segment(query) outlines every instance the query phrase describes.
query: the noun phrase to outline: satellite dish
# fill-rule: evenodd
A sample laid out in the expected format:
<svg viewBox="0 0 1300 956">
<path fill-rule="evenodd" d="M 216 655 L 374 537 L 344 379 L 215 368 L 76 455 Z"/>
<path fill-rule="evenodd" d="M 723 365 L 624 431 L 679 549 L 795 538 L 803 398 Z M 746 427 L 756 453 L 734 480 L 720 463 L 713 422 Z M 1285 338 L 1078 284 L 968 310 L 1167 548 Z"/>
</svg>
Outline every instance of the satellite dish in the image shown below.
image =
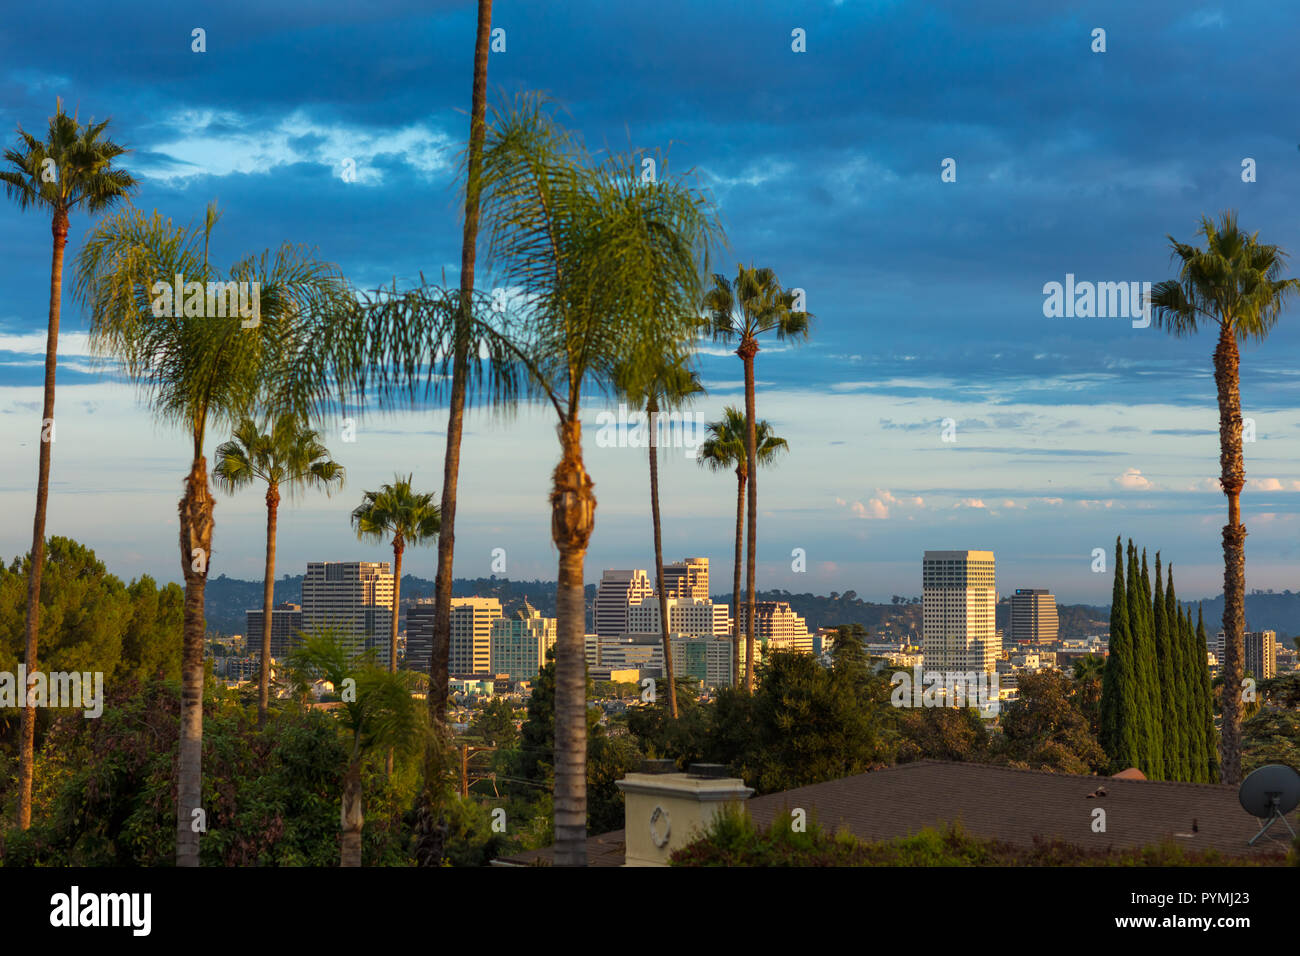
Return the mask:
<svg viewBox="0 0 1300 956">
<path fill-rule="evenodd" d="M 1300 804 L 1300 774 L 1287 765 L 1267 765 L 1257 769 L 1248 775 L 1241 785 L 1239 793 L 1239 801 L 1245 810 L 1260 819 L 1266 821 L 1264 826 L 1248 843 L 1252 845 L 1271 828 L 1274 822 L 1280 819 L 1293 838 L 1297 836 L 1285 816 Z"/>
</svg>

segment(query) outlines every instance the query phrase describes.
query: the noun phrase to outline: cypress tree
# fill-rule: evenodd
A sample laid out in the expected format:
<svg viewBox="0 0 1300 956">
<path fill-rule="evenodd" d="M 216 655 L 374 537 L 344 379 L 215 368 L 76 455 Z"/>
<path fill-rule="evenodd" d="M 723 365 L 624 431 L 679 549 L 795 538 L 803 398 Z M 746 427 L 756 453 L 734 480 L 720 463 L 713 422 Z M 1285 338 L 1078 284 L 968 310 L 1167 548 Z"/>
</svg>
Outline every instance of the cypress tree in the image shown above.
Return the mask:
<svg viewBox="0 0 1300 956">
<path fill-rule="evenodd" d="M 1165 616 L 1172 682 L 1168 690 L 1171 707 L 1171 720 L 1176 726 L 1174 760 L 1170 779 L 1182 781 L 1191 781 L 1190 744 L 1190 732 L 1188 724 L 1188 692 L 1185 638 L 1181 611 L 1177 602 L 1171 562 L 1167 567 L 1168 586 L 1165 591 Z"/>
<path fill-rule="evenodd" d="M 1147 707 L 1145 724 L 1149 742 L 1148 751 L 1148 765 L 1144 772 L 1150 780 L 1165 780 L 1163 737 L 1163 710 L 1161 696 L 1159 665 L 1156 649 L 1150 579 L 1146 552 L 1143 548 L 1140 576 L 1135 573 L 1138 589 L 1137 599 L 1139 606 L 1140 635 L 1136 641 Z M 1134 600 L 1134 595 L 1129 595 L 1130 602 Z"/>
<path fill-rule="evenodd" d="M 1111 773 L 1139 765 L 1136 719 L 1138 715 L 1132 641 L 1130 635 L 1124 576 L 1124 558 L 1121 541 L 1117 535 L 1114 580 L 1110 624 L 1109 652 L 1103 674 L 1100 714 L 1101 744 L 1109 759 Z"/>
<path fill-rule="evenodd" d="M 1202 713 L 1203 706 L 1200 673 L 1206 666 L 1205 658 L 1201 657 L 1198 666 L 1196 635 L 1189 608 L 1181 620 L 1184 647 L 1185 679 L 1188 694 L 1187 707 L 1187 721 L 1189 741 L 1189 777 L 1194 782 L 1209 782 L 1205 735 Z"/>
<path fill-rule="evenodd" d="M 1157 696 L 1160 716 L 1158 731 L 1161 736 L 1164 767 L 1163 779 L 1176 779 L 1174 765 L 1177 746 L 1176 732 L 1171 717 L 1172 674 L 1169 667 L 1171 658 L 1169 653 L 1161 554 L 1156 552 L 1154 570 L 1154 592 L 1152 609 L 1153 631 L 1153 645 L 1156 661 Z"/>
<path fill-rule="evenodd" d="M 1214 726 L 1214 713 L 1213 696 L 1207 660 L 1208 648 L 1202 610 L 1198 605 L 1197 642 L 1201 666 L 1202 702 L 1202 727 L 1204 727 L 1206 772 L 1209 782 L 1219 782 L 1218 734 Z"/>
</svg>

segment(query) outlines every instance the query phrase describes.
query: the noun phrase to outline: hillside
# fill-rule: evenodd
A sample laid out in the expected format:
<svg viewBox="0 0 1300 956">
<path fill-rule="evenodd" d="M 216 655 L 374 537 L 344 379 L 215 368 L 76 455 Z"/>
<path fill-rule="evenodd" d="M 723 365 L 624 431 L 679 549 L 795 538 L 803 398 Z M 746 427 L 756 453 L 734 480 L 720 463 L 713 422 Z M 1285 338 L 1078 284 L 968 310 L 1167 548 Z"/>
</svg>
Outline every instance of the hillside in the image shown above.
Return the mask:
<svg viewBox="0 0 1300 956">
<path fill-rule="evenodd" d="M 863 602 L 852 590 L 827 596 L 778 590 L 758 591 L 758 599 L 788 602 L 794 611 L 806 619 L 809 629 L 859 623 L 880 641 L 919 639 L 922 609 L 918 598 L 897 598 L 894 604 Z M 221 576 L 208 581 L 206 592 L 208 629 L 225 634 L 245 632 L 245 610 L 261 606 L 262 583 Z M 555 615 L 555 583 L 547 580 L 515 581 L 495 577 L 453 580 L 453 595 L 497 597 L 508 615 L 522 606 L 524 597 L 545 616 Z M 1257 591 L 1246 596 L 1246 613 L 1249 629 L 1274 629 L 1284 642 L 1300 632 L 1300 592 L 1273 593 Z M 1109 606 L 1058 604 L 1061 638 L 1072 639 L 1108 633 Z M 402 585 L 403 604 L 434 595 L 433 580 L 404 575 Z M 275 601 L 300 602 L 303 575 L 284 576 L 275 582 Z M 1218 630 L 1223 608 L 1222 595 L 1200 602 L 1211 635 Z M 996 625 L 1006 631 L 1010 606 L 1004 599 L 997 606 Z M 596 595 L 596 585 L 587 585 L 588 630 L 591 626 L 590 609 Z M 730 604 L 731 593 L 713 594 L 713 601 Z M 1181 602 L 1195 611 L 1198 602 Z"/>
</svg>

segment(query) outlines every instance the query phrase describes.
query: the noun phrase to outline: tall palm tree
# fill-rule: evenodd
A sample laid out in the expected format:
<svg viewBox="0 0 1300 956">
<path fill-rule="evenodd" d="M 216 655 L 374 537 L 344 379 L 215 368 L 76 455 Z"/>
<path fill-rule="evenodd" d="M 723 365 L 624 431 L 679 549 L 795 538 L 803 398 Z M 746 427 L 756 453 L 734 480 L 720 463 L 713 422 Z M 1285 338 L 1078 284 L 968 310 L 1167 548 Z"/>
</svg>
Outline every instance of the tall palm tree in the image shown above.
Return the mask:
<svg viewBox="0 0 1300 956">
<path fill-rule="evenodd" d="M 758 337 L 774 333 L 779 340 L 807 339 L 812 313 L 794 310 L 795 293 L 782 289 L 775 273 L 770 268 L 752 268 L 739 264 L 734 284 L 721 274 L 714 274 L 714 285 L 704 297 L 704 307 L 711 319 L 713 334 L 717 341 L 738 340 L 737 354 L 743 362 L 746 406 L 746 450 L 748 466 L 747 591 L 746 627 L 747 648 L 751 648 L 755 621 L 756 529 L 757 519 L 756 460 L 757 448 L 754 373 L 754 358 L 759 350 Z M 754 685 L 754 669 L 750 665 L 747 669 L 746 690 L 752 694 Z"/>
<path fill-rule="evenodd" d="M 204 598 L 213 534 L 213 497 L 209 486 L 204 446 L 209 427 L 234 422 L 247 408 L 248 396 L 266 393 L 266 382 L 276 383 L 276 392 L 267 398 L 268 413 L 278 415 L 290 404 L 300 408 L 302 395 L 323 387 L 320 380 L 295 378 L 287 359 L 313 347 L 304 337 L 317 314 L 350 316 L 352 293 L 334 266 L 318 262 L 306 250 L 286 244 L 275 253 L 245 258 L 233 266 L 224 280 L 246 285 L 258 321 L 249 325 L 238 315 L 173 316 L 165 309 L 155 312 L 154 283 L 168 284 L 179 274 L 186 282 L 215 283 L 224 279 L 208 261 L 209 238 L 220 214 L 209 205 L 202 227 L 175 226 L 156 212 L 150 217 L 135 209 L 124 210 L 98 224 L 77 260 L 76 293 L 90 314 L 92 347 L 98 356 L 113 358 L 125 376 L 136 384 L 159 420 L 182 427 L 192 444 L 191 462 L 179 508 L 181 561 L 185 587 L 182 669 L 181 738 L 178 766 L 177 866 L 199 866 L 199 841 L 205 817 L 201 804 Z"/>
<path fill-rule="evenodd" d="M 621 390 L 621 394 L 637 408 L 644 407 L 648 419 L 649 443 L 650 491 L 656 581 L 671 718 L 677 719 L 677 701 L 666 592 L 663 577 L 663 557 L 659 489 L 657 443 L 660 411 L 672 411 L 680 408 L 705 391 L 699 380 L 697 372 L 680 363 L 662 363 L 649 380 L 644 381 L 639 369 L 620 369 L 616 371 L 616 382 L 628 381 L 628 387 Z"/>
<path fill-rule="evenodd" d="M 426 711 L 412 697 L 413 673 L 387 671 L 365 661 L 357 662 L 331 632 L 310 636 L 290 657 L 290 666 L 300 687 L 307 687 L 316 680 L 325 680 L 341 692 L 349 679 L 355 682 L 354 693 L 343 693 L 341 706 L 334 712 L 349 746 L 341 804 L 341 867 L 361 867 L 363 815 L 362 770 L 368 757 L 386 751 L 391 755 L 396 750 L 405 754 L 417 754 L 427 732 Z"/>
<path fill-rule="evenodd" d="M 403 553 L 407 544 L 418 545 L 427 543 L 438 536 L 440 527 L 440 512 L 433 493 L 419 493 L 412 490 L 412 474 L 404 478 L 397 474 L 393 483 L 381 486 L 380 491 L 365 491 L 363 503 L 352 511 L 351 521 L 359 539 L 378 543 L 390 538 L 394 557 L 394 608 L 391 620 L 388 670 L 396 673 L 398 624 Z"/>
<path fill-rule="evenodd" d="M 745 495 L 748 471 L 748 457 L 745 439 L 747 428 L 744 413 L 733 406 L 726 406 L 722 419 L 707 425 L 708 438 L 702 443 L 697 454 L 697 463 L 714 471 L 734 470 L 738 484 L 736 518 L 733 593 L 733 625 L 732 674 L 738 686 L 740 682 L 740 597 Z M 781 452 L 788 451 L 787 441 L 774 435 L 770 423 L 760 419 L 755 428 L 756 460 L 759 465 L 771 464 Z M 746 657 L 748 671 L 753 671 L 755 650 L 752 627 L 747 634 Z M 752 687 L 752 679 L 747 679 L 746 686 Z"/>
<path fill-rule="evenodd" d="M 20 148 L 5 150 L 3 160 L 8 168 L 0 169 L 0 179 L 6 195 L 23 210 L 37 209 L 50 216 L 53 236 L 41 430 L 38 458 L 37 493 L 26 605 L 24 659 L 29 676 L 38 670 L 39 597 L 44 559 L 46 519 L 53 434 L 56 371 L 64 256 L 71 212 L 81 209 L 92 215 L 109 209 L 130 195 L 138 183 L 128 173 L 111 165 L 115 159 L 129 151 L 113 141 L 101 138 L 110 121 L 83 126 L 63 112 L 61 99 L 56 99 L 56 114 L 49 119 L 47 138 L 43 142 L 19 127 Z M 35 724 L 35 708 L 24 701 L 20 738 L 18 824 L 21 829 L 30 828 Z"/>
<path fill-rule="evenodd" d="M 1230 692 L 1224 694 L 1221 746 L 1222 782 L 1240 783 L 1242 703 L 1240 697 L 1244 656 L 1244 539 L 1247 533 L 1240 516 L 1240 495 L 1245 483 L 1239 372 L 1239 343 L 1251 338 L 1264 340 L 1280 316 L 1285 300 L 1300 284 L 1300 280 L 1279 278 L 1287 256 L 1278 246 L 1259 243 L 1257 233 L 1243 233 L 1233 212 L 1223 212 L 1217 223 L 1203 216 L 1197 234 L 1207 239 L 1205 249 L 1168 237 L 1179 269 L 1178 279 L 1159 282 L 1150 293 L 1155 324 L 1176 336 L 1194 334 L 1203 326 L 1218 327 L 1218 341 L 1213 358 L 1219 411 L 1221 487 L 1228 500 L 1228 522 L 1222 530 L 1224 561 L 1224 659 L 1222 673 Z"/>
<path fill-rule="evenodd" d="M 482 160 L 486 126 L 486 84 L 491 26 L 492 0 L 478 0 L 471 106 L 470 136 L 465 157 L 465 213 L 463 222 L 460 291 L 453 342 L 453 364 L 444 463 L 444 481 L 441 501 L 442 529 L 438 542 L 438 556 L 435 586 L 433 639 L 430 668 L 431 686 L 429 705 L 435 729 L 445 737 L 445 718 L 449 684 L 450 616 L 453 578 L 454 536 L 460 456 L 473 330 L 472 304 L 475 290 L 477 239 L 479 226 Z"/>
<path fill-rule="evenodd" d="M 555 122 L 541 96 L 521 95 L 512 106 L 494 112 L 484 151 L 483 203 L 492 259 L 501 269 L 503 284 L 521 290 L 522 307 L 516 340 L 519 360 L 528 370 L 530 387 L 556 410 L 562 458 L 552 474 L 552 537 L 559 553 L 557 592 L 555 807 L 556 864 L 586 865 L 586 712 L 584 558 L 594 523 L 595 495 L 582 455 L 581 401 L 585 387 L 608 392 L 639 385 L 617 374 L 650 378 L 661 359 L 682 359 L 698 331 L 698 305 L 708 250 L 720 231 L 707 200 L 665 170 L 657 183 L 642 182 L 633 157 L 613 155 L 596 164 L 577 139 Z"/>
<path fill-rule="evenodd" d="M 285 415 L 262 425 L 250 418 L 243 418 L 232 432 L 232 439 L 219 445 L 215 455 L 217 462 L 213 473 L 219 487 L 230 494 L 257 481 L 265 482 L 267 515 L 258 717 L 260 727 L 266 723 L 269 700 L 269 684 L 278 511 L 281 486 L 286 487 L 291 495 L 299 490 L 323 490 L 327 496 L 344 482 L 344 467 L 331 459 L 329 451 L 320 441 L 320 434 L 298 417 Z"/>
</svg>

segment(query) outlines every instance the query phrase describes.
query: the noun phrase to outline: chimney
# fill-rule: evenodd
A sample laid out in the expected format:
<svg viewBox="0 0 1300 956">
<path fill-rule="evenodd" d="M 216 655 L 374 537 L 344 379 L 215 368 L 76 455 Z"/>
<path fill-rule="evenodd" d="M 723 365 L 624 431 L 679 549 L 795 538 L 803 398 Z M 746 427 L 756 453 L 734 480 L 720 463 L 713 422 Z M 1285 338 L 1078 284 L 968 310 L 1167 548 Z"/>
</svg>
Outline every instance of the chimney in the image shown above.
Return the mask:
<svg viewBox="0 0 1300 956">
<path fill-rule="evenodd" d="M 702 835 L 718 813 L 725 805 L 744 803 L 753 792 L 742 779 L 726 777 L 722 765 L 693 764 L 687 773 L 654 772 L 662 767 L 650 766 L 643 768 L 653 772 L 632 773 L 614 783 L 625 795 L 625 866 L 667 866 L 671 853 Z"/>
</svg>

